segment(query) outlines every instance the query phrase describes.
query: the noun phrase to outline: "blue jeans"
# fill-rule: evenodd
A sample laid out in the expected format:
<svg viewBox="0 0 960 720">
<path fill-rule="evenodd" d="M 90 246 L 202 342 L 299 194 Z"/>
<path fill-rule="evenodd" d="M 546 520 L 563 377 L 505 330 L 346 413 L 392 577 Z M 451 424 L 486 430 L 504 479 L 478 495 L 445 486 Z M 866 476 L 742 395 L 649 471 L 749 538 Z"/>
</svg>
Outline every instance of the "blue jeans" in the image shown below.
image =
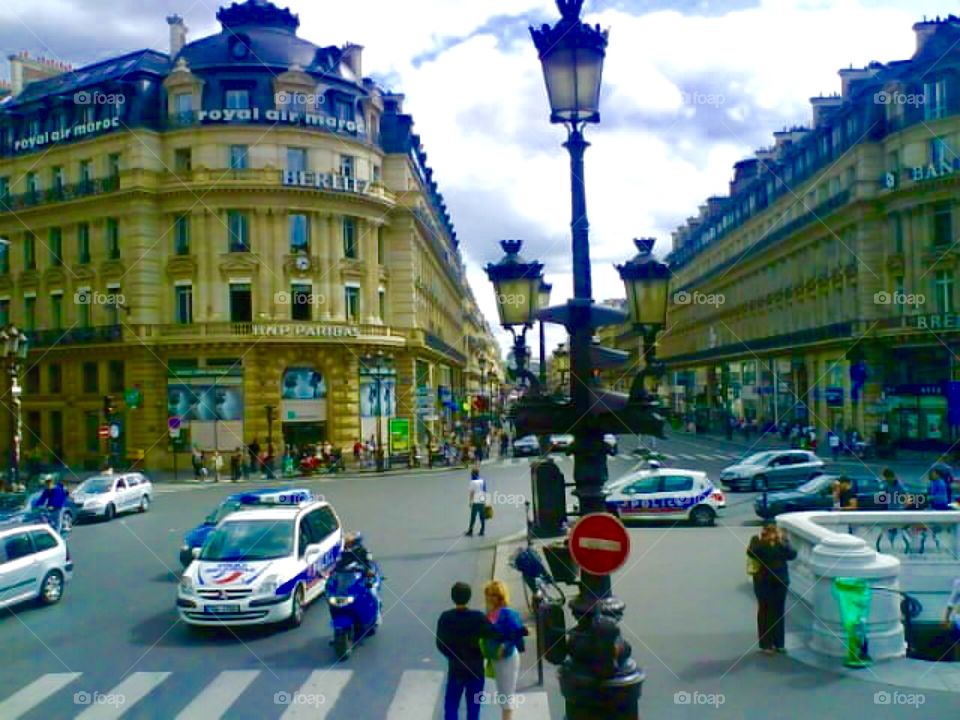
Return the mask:
<svg viewBox="0 0 960 720">
<path fill-rule="evenodd" d="M 448 673 L 444 702 L 444 720 L 458 720 L 461 697 L 466 691 L 467 715 L 467 720 L 479 720 L 481 707 L 478 696 L 484 692 L 485 678 L 460 678 Z"/>
</svg>

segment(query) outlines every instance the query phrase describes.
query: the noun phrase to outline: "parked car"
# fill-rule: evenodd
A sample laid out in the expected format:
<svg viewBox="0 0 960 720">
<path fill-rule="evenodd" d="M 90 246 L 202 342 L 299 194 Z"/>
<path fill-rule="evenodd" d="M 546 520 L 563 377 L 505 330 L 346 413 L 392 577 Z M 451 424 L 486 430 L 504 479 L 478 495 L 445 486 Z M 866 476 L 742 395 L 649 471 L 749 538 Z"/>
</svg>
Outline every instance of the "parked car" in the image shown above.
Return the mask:
<svg viewBox="0 0 960 720">
<path fill-rule="evenodd" d="M 573 444 L 575 439 L 573 435 L 569 434 L 554 434 L 549 436 L 548 445 L 550 452 L 554 452 L 569 453 L 572 449 Z"/>
<path fill-rule="evenodd" d="M 72 494 L 79 508 L 78 513 L 81 518 L 95 517 L 110 521 L 120 512 L 134 511 L 145 512 L 149 509 L 153 494 L 151 482 L 140 472 L 95 475 L 80 484 Z"/>
<path fill-rule="evenodd" d="M 517 439 L 513 441 L 513 457 L 534 457 L 540 455 L 540 445 L 536 436 L 532 435 L 528 435 Z"/>
<path fill-rule="evenodd" d="M 686 520 L 697 526 L 713 526 L 717 517 L 726 506 L 725 496 L 702 471 L 667 468 L 642 470 L 631 473 L 607 485 L 608 496 L 606 502 L 608 511 L 624 520 Z"/>
<path fill-rule="evenodd" d="M 755 513 L 761 518 L 768 519 L 787 512 L 822 510 L 832 510 L 834 506 L 833 486 L 840 477 L 832 474 L 818 476 L 793 490 L 768 493 L 765 506 L 762 494 L 754 500 Z M 852 488 L 857 500 L 857 510 L 885 510 L 886 506 L 884 482 L 876 477 L 851 477 Z"/>
<path fill-rule="evenodd" d="M 733 490 L 742 490 L 781 489 L 794 488 L 824 473 L 826 464 L 812 452 L 800 450 L 786 450 L 760 452 L 747 457 L 724 469 L 720 475 L 720 481 L 723 486 Z"/>
<path fill-rule="evenodd" d="M 54 604 L 62 598 L 65 585 L 72 577 L 73 565 L 68 547 L 63 539 L 45 522 L 26 524 L 14 521 L 0 525 L 0 609 L 34 599 L 45 605 Z"/>
</svg>

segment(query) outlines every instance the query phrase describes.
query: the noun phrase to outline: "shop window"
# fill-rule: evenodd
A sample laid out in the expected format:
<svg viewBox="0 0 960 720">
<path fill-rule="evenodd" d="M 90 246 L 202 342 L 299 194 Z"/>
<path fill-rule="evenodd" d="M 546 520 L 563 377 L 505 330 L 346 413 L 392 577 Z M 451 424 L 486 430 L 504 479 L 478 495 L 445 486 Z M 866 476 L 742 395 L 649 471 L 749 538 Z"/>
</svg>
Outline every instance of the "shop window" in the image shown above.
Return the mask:
<svg viewBox="0 0 960 720">
<path fill-rule="evenodd" d="M 34 331 L 36 328 L 36 297 L 34 296 L 24 297 L 24 329 L 28 331 Z"/>
<path fill-rule="evenodd" d="M 229 288 L 230 298 L 230 316 L 231 322 L 252 322 L 252 298 L 251 285 L 248 283 L 231 283 Z"/>
<path fill-rule="evenodd" d="M 52 294 L 50 297 L 50 308 L 51 312 L 50 317 L 50 327 L 53 329 L 63 329 L 63 294 Z"/>
<path fill-rule="evenodd" d="M 193 322 L 192 309 L 192 285 L 179 285 L 175 287 L 174 309 L 175 311 L 175 322 L 178 324 L 190 324 Z"/>
<path fill-rule="evenodd" d="M 348 322 L 358 322 L 360 314 L 360 287 L 348 286 L 345 289 L 345 308 L 346 318 Z"/>
<path fill-rule="evenodd" d="M 231 170 L 245 170 L 248 166 L 248 160 L 249 148 L 245 145 L 230 145 L 229 166 Z"/>
<path fill-rule="evenodd" d="M 119 227 L 119 221 L 115 218 L 107 218 L 106 223 L 106 247 L 108 259 L 115 260 L 120 258 Z"/>
<path fill-rule="evenodd" d="M 205 363 L 207 367 L 242 368 L 243 365 L 242 358 L 234 358 L 208 358 Z M 196 361 L 193 361 L 194 364 L 190 367 L 197 367 Z"/>
<path fill-rule="evenodd" d="M 97 362 L 84 362 L 82 365 L 82 382 L 83 392 L 87 394 L 95 394 L 99 393 L 99 370 Z"/>
<path fill-rule="evenodd" d="M 287 147 L 287 170 L 291 172 L 305 172 L 307 169 L 307 153 L 306 149 L 297 147 Z"/>
<path fill-rule="evenodd" d="M 108 391 L 112 393 L 123 393 L 125 389 L 125 364 L 123 360 L 110 360 L 108 364 Z"/>
<path fill-rule="evenodd" d="M 289 217 L 289 234 L 290 250 L 291 254 L 309 253 L 309 227 L 307 214 L 291 214 Z"/>
<path fill-rule="evenodd" d="M 357 227 L 355 219 L 350 217 L 344 217 L 342 221 L 343 249 L 344 257 L 350 259 L 358 259 Z"/>
<path fill-rule="evenodd" d="M 176 148 L 174 155 L 174 171 L 177 173 L 186 173 L 191 171 L 192 167 L 192 150 L 189 148 Z"/>
<path fill-rule="evenodd" d="M 82 265 L 89 264 L 91 260 L 90 253 L 90 229 L 88 223 L 82 223 L 78 225 L 77 234 L 78 263 Z"/>
<path fill-rule="evenodd" d="M 229 252 L 250 252 L 249 237 L 249 228 L 247 216 L 242 212 L 230 210 L 228 214 Z"/>
<path fill-rule="evenodd" d="M 51 394 L 57 394 L 62 392 L 62 366 L 58 363 L 52 363 L 48 365 L 48 389 Z"/>
<path fill-rule="evenodd" d="M 291 315 L 291 319 L 297 321 L 308 321 L 312 320 L 312 286 L 308 284 L 293 284 L 291 290 L 291 298 L 292 304 Z"/>
<path fill-rule="evenodd" d="M 953 300 L 954 280 L 952 271 L 937 271 L 934 281 L 934 296 L 938 312 L 943 313 L 949 313 L 953 312 L 954 305 Z"/>
<path fill-rule="evenodd" d="M 943 246 L 952 244 L 954 241 L 952 229 L 952 221 L 953 207 L 951 203 L 939 203 L 934 206 L 933 225 L 933 238 L 935 246 Z"/>
<path fill-rule="evenodd" d="M 182 215 L 176 218 L 174 232 L 175 254 L 179 256 L 190 255 L 190 218 L 186 215 Z"/>
</svg>

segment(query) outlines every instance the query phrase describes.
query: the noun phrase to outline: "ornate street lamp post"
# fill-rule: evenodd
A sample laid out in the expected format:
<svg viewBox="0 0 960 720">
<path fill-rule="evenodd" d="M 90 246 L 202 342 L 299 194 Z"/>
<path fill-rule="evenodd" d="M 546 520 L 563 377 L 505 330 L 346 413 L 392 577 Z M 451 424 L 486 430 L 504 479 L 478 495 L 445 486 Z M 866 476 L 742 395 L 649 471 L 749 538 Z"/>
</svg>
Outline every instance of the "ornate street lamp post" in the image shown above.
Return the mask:
<svg viewBox="0 0 960 720">
<path fill-rule="evenodd" d="M 21 401 L 22 389 L 19 380 L 22 366 L 27 357 L 29 349 L 29 343 L 27 335 L 13 325 L 9 325 L 0 332 L 0 340 L 3 346 L 3 356 L 7 366 L 7 372 L 10 383 L 10 391 L 13 422 L 11 436 L 11 448 L 7 484 L 11 490 L 19 483 L 21 451 L 22 443 L 22 405 Z"/>
<path fill-rule="evenodd" d="M 606 399 L 593 379 L 593 370 L 623 363 L 626 354 L 593 345 L 592 339 L 597 328 L 622 322 L 625 314 L 596 306 L 593 299 L 589 249 L 589 226 L 586 209 L 584 154 L 588 145 L 583 136 L 584 126 L 600 121 L 599 106 L 602 72 L 608 33 L 579 21 L 583 0 L 556 0 L 562 17 L 553 27 L 530 28 L 541 61 L 551 109 L 551 122 L 566 125 L 568 136 L 565 146 L 570 155 L 574 297 L 565 306 L 542 310 L 538 318 L 566 325 L 570 339 L 570 398 L 565 413 L 554 412 L 554 416 L 571 422 L 565 430 L 574 433 L 574 482 L 582 516 L 606 511 L 607 455 L 602 435 L 617 426 L 639 426 L 644 409 L 619 402 L 606 413 L 596 410 Z M 623 638 L 618 625 L 626 606 L 613 596 L 610 576 L 581 572 L 580 593 L 569 605 L 578 623 L 567 638 L 568 656 L 558 671 L 568 720 L 630 720 L 638 718 L 638 704 L 645 675 L 632 658 L 630 645 Z M 550 407 L 528 409 L 528 422 L 546 427 Z M 632 420 L 629 414 L 639 409 Z"/>
<path fill-rule="evenodd" d="M 543 319 L 540 319 L 539 324 L 540 337 L 539 338 L 539 380 L 541 387 L 545 388 L 547 383 L 546 368 L 545 329 L 545 323 Z M 539 290 L 539 295 L 538 306 L 539 310 L 546 310 L 549 306 L 550 296 L 552 289 L 552 285 L 542 281 Z"/>
<path fill-rule="evenodd" d="M 376 443 L 375 447 L 377 472 L 383 472 L 385 468 L 385 460 L 382 442 L 382 376 L 390 360 L 381 349 L 374 353 L 369 353 L 363 356 L 363 361 L 366 368 L 373 371 L 375 376 L 376 399 Z"/>
</svg>

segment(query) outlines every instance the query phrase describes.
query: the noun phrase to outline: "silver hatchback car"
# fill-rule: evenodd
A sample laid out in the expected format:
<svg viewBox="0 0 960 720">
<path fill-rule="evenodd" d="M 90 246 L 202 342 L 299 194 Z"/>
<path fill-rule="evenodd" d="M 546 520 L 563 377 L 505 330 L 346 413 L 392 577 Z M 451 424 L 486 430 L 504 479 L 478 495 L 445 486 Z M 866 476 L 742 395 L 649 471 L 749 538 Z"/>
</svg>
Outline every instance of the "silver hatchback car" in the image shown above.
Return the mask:
<svg viewBox="0 0 960 720">
<path fill-rule="evenodd" d="M 77 512 L 80 518 L 96 517 L 109 521 L 121 512 L 132 511 L 145 512 L 149 509 L 153 494 L 152 483 L 142 473 L 134 472 L 103 474 L 91 477 L 82 482 L 73 493 L 73 497 L 78 507 Z"/>
<path fill-rule="evenodd" d="M 66 543 L 49 525 L 42 523 L 10 523 L 0 526 L 0 608 L 35 599 L 44 605 L 54 604 L 61 599 L 65 585 L 72 577 L 73 565 Z"/>
<path fill-rule="evenodd" d="M 724 469 L 720 474 L 719 478 L 722 485 L 732 490 L 792 489 L 825 472 L 825 463 L 812 452 L 801 450 L 775 450 L 755 453 Z"/>
</svg>

